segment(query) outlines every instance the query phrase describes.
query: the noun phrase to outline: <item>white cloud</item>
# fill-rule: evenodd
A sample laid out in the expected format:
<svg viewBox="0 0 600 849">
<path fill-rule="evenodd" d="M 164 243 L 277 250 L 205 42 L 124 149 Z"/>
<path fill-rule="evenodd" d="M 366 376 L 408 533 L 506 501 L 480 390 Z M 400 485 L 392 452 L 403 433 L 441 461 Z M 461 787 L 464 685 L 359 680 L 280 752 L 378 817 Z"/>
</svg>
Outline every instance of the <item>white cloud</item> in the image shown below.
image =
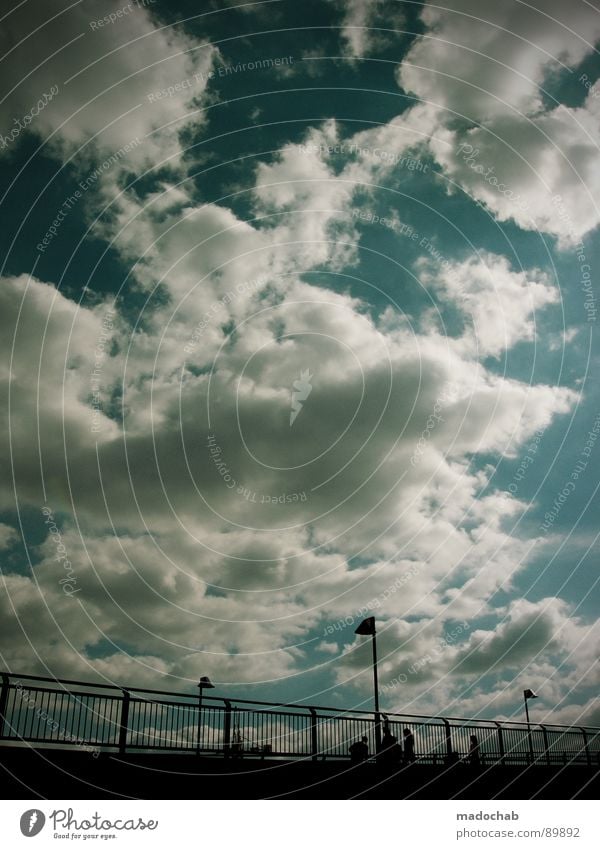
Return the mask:
<svg viewBox="0 0 600 849">
<path fill-rule="evenodd" d="M 402 33 L 405 22 L 404 14 L 397 3 L 383 0 L 339 0 L 333 1 L 343 9 L 341 37 L 345 47 L 345 51 L 350 57 L 359 59 L 374 53 L 386 46 L 390 40 L 390 32 L 395 30 L 398 34 Z"/>
<path fill-rule="evenodd" d="M 190 101 L 204 94 L 208 72 L 218 52 L 208 44 L 201 44 L 171 27 L 162 27 L 152 19 L 151 8 L 132 6 L 130 11 L 108 25 L 92 27 L 95 22 L 124 8 L 120 0 L 94 1 L 67 7 L 59 0 L 53 0 L 33 9 L 24 4 L 4 19 L 0 48 L 3 54 L 11 48 L 11 61 L 5 64 L 3 80 L 8 93 L 0 109 L 0 127 L 4 135 L 11 130 L 14 117 L 23 119 L 53 85 L 59 91 L 28 125 L 44 139 L 52 136 L 51 145 L 62 149 L 69 155 L 93 138 L 92 146 L 114 153 L 137 137 L 143 142 L 123 162 L 130 168 L 157 164 L 162 158 L 178 153 L 177 133 L 186 122 Z M 184 81 L 186 87 L 172 95 L 156 94 Z M 32 55 L 40 58 L 40 66 L 24 74 Z M 196 109 L 192 119 L 198 123 L 203 119 Z"/>
<path fill-rule="evenodd" d="M 464 457 L 479 451 L 510 453 L 538 428 L 569 409 L 573 400 L 568 391 L 524 384 L 493 376 L 477 363 L 474 346 L 428 334 L 377 326 L 358 300 L 289 278 L 279 288 L 276 276 L 268 283 L 278 295 L 267 309 L 257 309 L 219 353 L 208 374 L 188 374 L 180 385 L 183 340 L 189 339 L 198 312 L 183 312 L 176 328 L 165 330 L 172 307 L 166 303 L 144 333 L 133 336 L 117 316 L 112 331 L 116 348 L 103 358 L 103 407 L 109 403 L 109 387 L 124 384 L 124 424 L 106 418 L 99 438 L 90 432 L 89 379 L 106 304 L 91 310 L 78 308 L 50 286 L 24 278 L 5 280 L 3 315 L 11 327 L 23 295 L 11 392 L 20 402 L 11 422 L 12 454 L 21 501 L 39 507 L 42 501 L 37 457 L 32 454 L 39 414 L 46 498 L 56 513 L 76 511 L 86 546 L 68 521 L 62 534 L 82 592 L 66 598 L 59 585 L 60 565 L 52 561 L 53 539 L 47 538 L 35 573 L 44 594 L 39 597 L 30 579 L 14 578 L 7 589 L 26 627 L 43 662 L 61 640 L 64 648 L 56 663 L 68 664 L 70 642 L 79 667 L 107 668 L 92 657 L 103 635 L 128 648 L 133 664 L 122 668 L 125 675 L 138 667 L 145 682 L 153 658 L 162 658 L 155 669 L 186 679 L 205 671 L 230 681 L 275 680 L 303 668 L 303 656 L 295 646 L 311 627 L 321 628 L 372 601 L 380 617 L 390 621 L 412 610 L 432 620 L 489 614 L 488 599 L 528 558 L 529 545 L 502 529 L 518 507 L 514 500 L 480 492 L 489 483 L 486 473 L 469 471 Z M 290 388 L 302 367 L 314 374 L 312 391 L 291 431 L 289 426 Z M 437 400 L 452 382 L 453 388 L 416 465 L 409 462 Z M 206 443 L 207 433 L 213 433 L 235 487 L 233 492 L 218 472 Z M 17 638 L 18 625 L 11 615 L 15 665 L 32 654 Z M 216 349 L 212 334 L 197 337 L 197 362 Z M 157 274 L 163 260 L 160 251 L 148 261 L 148 274 Z M 535 306 L 523 300 L 521 333 L 527 337 L 527 315 Z M 220 323 L 236 313 L 236 304 L 223 302 Z M 192 228 L 177 245 L 180 253 L 196 238 Z M 359 552 L 366 562 L 359 569 L 349 563 Z M 285 494 L 303 493 L 304 499 L 288 502 Z M 392 589 L 414 566 L 415 576 Z M 119 535 L 105 531 L 113 521 Z M 164 356 L 157 345 L 167 338 Z"/>
<path fill-rule="evenodd" d="M 422 18 L 427 27 L 425 34 L 416 41 L 398 71 L 398 78 L 403 88 L 449 111 L 448 119 L 459 115 L 476 122 L 489 122 L 501 116 L 534 113 L 541 108 L 540 89 L 549 71 L 579 63 L 593 48 L 594 41 L 600 36 L 600 24 L 596 10 L 580 2 L 568 8 L 560 0 L 550 0 L 540 9 L 531 4 L 517 3 L 504 4 L 482 3 L 477 0 L 457 0 L 450 9 L 428 4 L 423 7 Z"/>
<path fill-rule="evenodd" d="M 368 691 L 367 651 L 346 628 L 326 632 L 327 626 L 373 609 L 382 621 L 382 668 L 389 679 L 416 659 L 436 655 L 410 674 L 412 694 L 428 707 L 453 699 L 468 679 L 498 661 L 499 677 L 509 682 L 515 666 L 540 653 L 533 675 L 548 680 L 556 630 L 573 654 L 585 630 L 561 601 L 493 607 L 494 592 L 513 589 L 515 576 L 530 562 L 532 544 L 510 530 L 524 505 L 496 491 L 491 469 L 476 468 L 480 455 L 513 456 L 532 434 L 572 408 L 577 398 L 569 389 L 508 379 L 480 362 L 535 340 L 537 313 L 556 304 L 556 291 L 540 271 L 514 271 L 504 258 L 490 253 L 437 268 L 418 262 L 419 281 L 459 313 L 464 322 L 450 335 L 429 314 L 400 322 L 391 308 L 374 317 L 366 301 L 302 279 L 308 270 L 338 271 L 358 261 L 358 232 L 349 213 L 357 185 L 385 180 L 398 156 L 424 150 L 433 131 L 432 149 L 449 174 L 458 176 L 446 150 L 478 131 L 447 130 L 442 116 L 458 96 L 450 84 L 438 90 L 439 106 L 418 105 L 384 127 L 358 133 L 351 141 L 364 148 L 344 163 L 297 144 L 288 144 L 268 163 L 258 163 L 251 192 L 256 220 L 246 221 L 225 205 L 199 204 L 191 188 L 165 183 L 141 201 L 132 194 L 121 196 L 111 219 L 99 228 L 147 295 L 160 283 L 161 295 L 134 330 L 119 312 L 111 320 L 110 343 L 101 356 L 99 432 L 92 432 L 91 380 L 108 303 L 82 309 L 49 284 L 23 277 L 4 279 L 0 293 L 5 365 L 16 333 L 12 370 L 2 373 L 3 398 L 11 391 L 11 416 L 4 429 L 3 459 L 15 469 L 19 502 L 38 509 L 45 498 L 56 513 L 80 592 L 71 598 L 62 590 L 51 536 L 41 544 L 32 576 L 7 575 L 1 621 L 13 668 L 45 668 L 77 677 L 93 667 L 99 674 L 146 682 L 164 673 L 189 681 L 204 673 L 221 681 L 277 680 L 307 669 L 303 643 L 311 632 L 326 656 L 344 650 L 337 674 Z M 140 39 L 93 67 L 111 66 L 105 75 L 82 72 L 41 115 L 37 127 L 47 133 L 69 118 L 57 135 L 68 151 L 100 130 L 104 151 L 182 114 L 182 100 L 166 96 L 103 131 L 106 122 L 151 92 L 208 67 L 214 52 L 169 29 L 158 32 L 148 14 L 139 12 L 67 47 L 53 68 L 61 81 L 107 50 L 128 40 Z M 523 90 L 511 78 L 499 78 L 496 94 L 524 110 L 536 110 L 546 60 L 531 61 L 531 51 L 518 67 L 535 81 Z M 349 3 L 344 25 L 349 54 L 376 46 L 365 39 L 374 5 Z M 436 654 L 435 648 L 459 620 L 489 617 L 484 627 Z M 494 125 L 518 119 L 473 94 L 464 105 Z M 135 162 L 179 151 L 175 130 L 158 134 Z M 293 382 L 309 370 L 312 387 L 291 430 L 290 407 Z M 339 127 L 332 121 L 307 131 L 306 144 L 339 143 Z M 430 6 L 423 12 L 438 38 L 458 33 Z M 514 215 L 487 183 L 480 198 L 500 217 Z M 11 109 L 22 109 L 39 84 L 32 75 L 11 101 Z M 99 93 L 101 85 L 129 78 L 76 114 L 77 108 Z M 432 41 L 423 38 L 408 59 L 426 61 Z M 444 48 L 436 59 L 442 72 L 456 57 Z M 565 56 L 575 62 L 585 49 L 569 41 Z M 78 6 L 66 36 L 86 24 Z M 508 42 L 490 44 L 490 57 L 519 40 L 507 35 Z M 467 77 L 480 72 L 465 47 Z M 541 201 L 534 214 L 554 228 Z M 477 192 L 470 172 L 459 177 L 469 191 Z M 10 508 L 15 494 L 5 486 L 2 505 Z M 484 692 L 472 695 L 473 710 L 484 704 Z M 550 116 L 559 137 L 564 114 Z M 557 180 L 556 161 L 550 156 L 548 169 Z M 21 624 L 32 643 L 22 642 Z M 459 659 L 464 672 L 451 672 Z"/>
<path fill-rule="evenodd" d="M 540 10 L 528 4 L 483 4 L 465 0 L 447 10 L 426 5 L 422 16 L 429 29 L 416 41 L 396 73 L 400 85 L 430 104 L 429 129 L 432 135 L 432 149 L 448 177 L 487 206 L 500 221 L 514 219 L 523 229 L 538 229 L 557 235 L 563 244 L 573 243 L 600 222 L 600 213 L 595 200 L 598 188 L 596 131 L 598 106 L 591 96 L 580 109 L 555 108 L 545 112 L 540 91 L 549 72 L 576 66 L 592 49 L 600 34 L 600 20 L 595 9 L 580 3 L 569 9 L 559 0 L 555 0 Z M 560 194 L 566 214 L 550 199 Z M 458 117 L 471 127 L 456 128 Z"/>
<path fill-rule="evenodd" d="M 19 538 L 17 531 L 12 527 L 3 523 L 0 523 L 0 551 L 8 549 L 15 545 Z"/>
<path fill-rule="evenodd" d="M 558 302 L 558 291 L 551 285 L 547 276 L 534 269 L 530 271 L 512 271 L 506 258 L 480 252 L 478 256 L 458 263 L 445 262 L 447 267 L 440 274 L 439 267 L 431 260 L 422 257 L 417 264 L 417 272 L 422 283 L 428 288 L 432 288 L 459 308 L 463 314 L 467 327 L 464 336 L 466 342 L 469 338 L 469 332 L 472 327 L 472 343 L 480 357 L 491 356 L 498 357 L 520 341 L 535 341 L 535 313 L 547 305 Z"/>
</svg>

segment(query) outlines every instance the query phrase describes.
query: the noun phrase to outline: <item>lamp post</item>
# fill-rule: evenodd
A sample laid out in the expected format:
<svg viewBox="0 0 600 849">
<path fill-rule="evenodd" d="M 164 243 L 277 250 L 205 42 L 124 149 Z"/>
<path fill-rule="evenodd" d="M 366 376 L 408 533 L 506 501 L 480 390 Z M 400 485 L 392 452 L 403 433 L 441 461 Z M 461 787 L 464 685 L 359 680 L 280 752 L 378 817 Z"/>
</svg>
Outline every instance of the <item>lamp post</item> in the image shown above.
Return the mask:
<svg viewBox="0 0 600 849">
<path fill-rule="evenodd" d="M 198 713 L 197 736 L 197 749 L 196 753 L 200 755 L 201 743 L 202 713 L 202 707 L 203 691 L 206 689 L 214 689 L 214 686 L 208 677 L 209 676 L 202 676 L 198 684 L 199 692 Z"/>
<path fill-rule="evenodd" d="M 531 761 L 533 764 L 534 756 L 533 743 L 531 733 L 530 719 L 529 715 L 528 702 L 529 699 L 537 698 L 537 695 L 530 689 L 525 689 L 523 692 L 525 708 L 527 726 L 528 730 L 528 737 Z"/>
<path fill-rule="evenodd" d="M 361 635 L 370 635 L 372 638 L 373 675 L 374 689 L 375 727 L 375 738 L 376 754 L 381 750 L 381 735 L 379 705 L 378 678 L 377 657 L 376 636 L 375 617 L 369 617 L 360 623 L 354 633 Z"/>
</svg>

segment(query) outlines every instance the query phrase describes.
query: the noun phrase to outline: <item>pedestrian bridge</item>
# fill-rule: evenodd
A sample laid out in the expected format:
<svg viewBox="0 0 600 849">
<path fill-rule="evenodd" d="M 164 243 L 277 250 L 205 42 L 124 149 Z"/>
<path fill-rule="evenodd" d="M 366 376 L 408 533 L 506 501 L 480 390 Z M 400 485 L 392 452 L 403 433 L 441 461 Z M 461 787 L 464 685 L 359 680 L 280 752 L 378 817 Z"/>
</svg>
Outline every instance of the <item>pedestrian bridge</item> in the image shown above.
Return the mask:
<svg viewBox="0 0 600 849">
<path fill-rule="evenodd" d="M 281 704 L 166 691 L 42 677 L 3 672 L 0 694 L 0 747 L 28 747 L 85 751 L 93 755 L 151 753 L 189 753 L 232 760 L 349 761 L 349 745 L 366 735 L 370 756 L 375 755 L 375 741 L 382 717 L 369 712 L 300 704 Z M 444 766 L 468 761 L 470 735 L 477 736 L 481 766 L 532 767 L 600 767 L 600 728 L 485 720 L 396 714 L 385 714 L 391 733 L 401 741 L 404 728 L 413 732 L 417 764 L 424 766 Z"/>
</svg>

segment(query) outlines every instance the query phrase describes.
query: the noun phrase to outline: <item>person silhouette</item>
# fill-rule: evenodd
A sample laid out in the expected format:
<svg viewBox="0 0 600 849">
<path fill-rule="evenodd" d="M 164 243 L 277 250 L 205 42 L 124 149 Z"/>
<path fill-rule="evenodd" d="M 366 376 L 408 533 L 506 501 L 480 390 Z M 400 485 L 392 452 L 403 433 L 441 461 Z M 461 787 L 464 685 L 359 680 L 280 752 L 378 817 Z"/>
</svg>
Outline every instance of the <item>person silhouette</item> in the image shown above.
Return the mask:
<svg viewBox="0 0 600 849">
<path fill-rule="evenodd" d="M 404 742 L 404 763 L 412 763 L 416 760 L 414 748 L 414 737 L 412 733 L 409 728 L 404 728 L 403 732 Z"/>
<path fill-rule="evenodd" d="M 402 747 L 398 743 L 397 739 L 391 732 L 389 725 L 386 723 L 384 726 L 379 761 L 386 767 L 391 768 L 398 764 L 402 757 Z"/>
<path fill-rule="evenodd" d="M 476 735 L 470 735 L 469 758 L 469 762 L 471 766 L 476 768 L 480 767 L 481 762 L 480 759 L 479 743 L 478 739 Z"/>
<path fill-rule="evenodd" d="M 368 738 L 364 735 L 360 741 L 354 742 L 349 748 L 351 763 L 359 763 L 367 760 L 369 756 L 368 745 Z"/>
</svg>

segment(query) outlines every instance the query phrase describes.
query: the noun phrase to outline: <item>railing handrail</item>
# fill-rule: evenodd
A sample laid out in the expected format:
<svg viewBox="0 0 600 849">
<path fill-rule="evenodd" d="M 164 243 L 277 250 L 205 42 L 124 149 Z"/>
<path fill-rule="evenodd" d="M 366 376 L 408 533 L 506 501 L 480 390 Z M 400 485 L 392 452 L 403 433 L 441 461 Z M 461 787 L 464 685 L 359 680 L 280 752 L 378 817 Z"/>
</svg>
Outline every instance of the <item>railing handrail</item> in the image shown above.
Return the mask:
<svg viewBox="0 0 600 849">
<path fill-rule="evenodd" d="M 153 689 L 128 685 L 124 686 L 69 679 L 61 679 L 49 676 L 41 676 L 0 671 L 0 676 L 5 676 L 10 679 L 45 682 L 49 682 L 60 685 L 72 685 L 95 689 L 106 689 L 129 694 L 140 693 L 198 700 L 198 694 Z M 373 717 L 374 711 L 353 708 L 345 709 L 309 704 L 262 701 L 232 697 L 224 697 L 210 696 L 203 692 L 202 702 L 213 701 L 224 703 L 244 704 L 262 707 L 291 708 L 304 710 L 308 712 L 317 711 L 329 712 L 338 717 L 348 714 L 357 714 Z M 519 728 L 528 727 L 527 723 L 522 721 L 430 715 L 414 714 L 402 714 L 380 709 L 380 714 L 385 717 L 396 717 L 400 720 L 436 720 L 442 723 L 446 721 L 459 722 L 465 725 L 472 724 L 478 725 L 482 724 L 512 726 Z M 593 734 L 600 733 L 600 726 L 564 725 L 544 722 L 528 724 L 540 728 L 545 726 L 548 730 L 559 729 L 565 731 L 572 730 L 577 733 L 583 728 Z"/>
</svg>

